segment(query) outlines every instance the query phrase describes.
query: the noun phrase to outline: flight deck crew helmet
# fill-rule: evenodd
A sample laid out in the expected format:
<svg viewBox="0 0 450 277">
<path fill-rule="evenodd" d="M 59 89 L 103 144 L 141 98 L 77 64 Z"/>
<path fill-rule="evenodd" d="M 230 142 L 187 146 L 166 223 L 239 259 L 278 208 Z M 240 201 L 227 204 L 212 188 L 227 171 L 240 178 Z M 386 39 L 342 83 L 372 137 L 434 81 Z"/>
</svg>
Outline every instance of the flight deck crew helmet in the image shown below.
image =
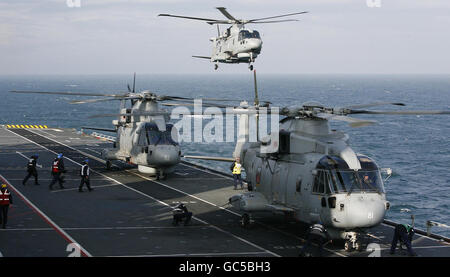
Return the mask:
<svg viewBox="0 0 450 277">
<path fill-rule="evenodd" d="M 86 158 L 83 162 L 86 164 L 89 162 L 88 158 L 87 160 Z"/>
<path fill-rule="evenodd" d="M 59 154 L 58 154 L 57 158 L 58 156 L 58 160 L 59 159 L 63 157 L 63 154 L 61 153 Z"/>
<path fill-rule="evenodd" d="M 2 188 L 6 188 L 8 186 L 6 184 L 2 184 L 1 187 Z"/>
<path fill-rule="evenodd" d="M 40 156 L 38 154 L 35 154 L 30 157 L 36 159 Z"/>
</svg>

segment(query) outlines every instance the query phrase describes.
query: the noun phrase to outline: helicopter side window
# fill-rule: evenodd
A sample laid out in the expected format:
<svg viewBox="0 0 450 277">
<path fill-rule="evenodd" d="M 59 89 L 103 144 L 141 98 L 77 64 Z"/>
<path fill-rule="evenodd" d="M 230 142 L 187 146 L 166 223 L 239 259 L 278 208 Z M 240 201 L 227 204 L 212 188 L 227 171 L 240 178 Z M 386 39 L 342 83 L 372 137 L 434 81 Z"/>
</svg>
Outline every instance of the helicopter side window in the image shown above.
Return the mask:
<svg viewBox="0 0 450 277">
<path fill-rule="evenodd" d="M 317 175 L 316 176 L 314 184 L 313 191 L 314 193 L 318 193 L 323 194 L 325 191 L 325 184 L 324 180 L 325 176 L 325 172 L 323 170 L 319 170 Z"/>
<path fill-rule="evenodd" d="M 148 145 L 146 134 L 146 132 L 144 132 L 143 130 L 139 132 L 139 135 L 137 145 L 140 146 L 144 146 Z"/>
</svg>

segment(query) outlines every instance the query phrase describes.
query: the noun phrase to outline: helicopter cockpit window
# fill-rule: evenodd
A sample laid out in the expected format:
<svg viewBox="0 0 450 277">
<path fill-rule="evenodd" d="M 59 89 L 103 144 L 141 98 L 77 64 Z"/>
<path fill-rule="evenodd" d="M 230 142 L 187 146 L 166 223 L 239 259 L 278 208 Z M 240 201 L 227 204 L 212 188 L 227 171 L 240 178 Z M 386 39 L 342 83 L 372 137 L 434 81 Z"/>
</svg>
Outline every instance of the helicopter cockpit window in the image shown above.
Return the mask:
<svg viewBox="0 0 450 277">
<path fill-rule="evenodd" d="M 178 144 L 172 137 L 171 130 L 172 132 L 173 125 L 171 124 L 167 124 L 166 127 L 166 131 L 160 131 L 156 124 L 154 123 L 146 123 L 145 127 L 145 133 L 148 145 L 178 145 Z M 141 137 L 142 135 L 143 132 L 141 132 Z"/>
<path fill-rule="evenodd" d="M 238 39 L 238 40 L 242 40 L 248 38 L 252 38 L 252 34 L 248 31 L 246 30 L 242 30 L 239 32 Z"/>
<path fill-rule="evenodd" d="M 178 143 L 172 138 L 172 134 L 171 134 L 173 126 L 172 124 L 167 124 L 166 127 L 166 131 L 162 132 L 161 133 L 161 139 L 159 143 L 159 144 L 174 145 L 178 145 Z"/>
<path fill-rule="evenodd" d="M 380 172 L 376 164 L 370 159 L 364 156 L 358 156 L 361 165 L 361 169 L 357 171 L 349 169 L 345 161 L 338 157 L 327 156 L 321 159 L 317 167 L 318 173 L 316 177 L 321 176 L 325 179 L 324 183 L 330 186 L 331 191 L 335 193 L 366 192 L 373 192 L 384 193 L 384 188 Z"/>
<path fill-rule="evenodd" d="M 258 38 L 259 40 L 260 36 L 260 35 L 258 31 L 253 31 L 252 34 L 252 38 Z"/>
</svg>

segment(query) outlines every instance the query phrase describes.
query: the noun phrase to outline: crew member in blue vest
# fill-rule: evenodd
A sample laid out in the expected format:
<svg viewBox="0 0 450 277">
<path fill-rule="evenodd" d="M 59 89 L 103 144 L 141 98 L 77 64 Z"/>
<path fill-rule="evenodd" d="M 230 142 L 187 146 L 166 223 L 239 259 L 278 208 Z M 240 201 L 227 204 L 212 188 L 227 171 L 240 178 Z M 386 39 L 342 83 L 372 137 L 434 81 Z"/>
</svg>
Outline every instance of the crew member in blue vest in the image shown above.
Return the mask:
<svg viewBox="0 0 450 277">
<path fill-rule="evenodd" d="M 39 185 L 38 180 L 38 175 L 36 167 L 38 167 L 36 166 L 43 167 L 37 164 L 38 155 L 36 154 L 34 155 L 32 155 L 27 164 L 27 170 L 28 174 L 27 175 L 24 179 L 22 183 L 24 185 L 25 185 L 28 179 L 32 176 L 34 177 L 35 181 L 35 185 Z"/>
<path fill-rule="evenodd" d="M 82 188 L 85 183 L 87 187 L 89 191 L 90 191 L 94 190 L 90 187 L 90 171 L 89 164 L 88 166 L 89 160 L 87 159 L 83 161 L 83 164 L 80 170 L 81 181 L 80 184 L 79 188 L 79 192 L 83 192 Z"/>
<path fill-rule="evenodd" d="M 410 256 L 417 256 L 411 245 L 413 234 L 414 236 L 414 229 L 411 225 L 407 224 L 399 224 L 395 227 L 393 240 L 391 246 L 390 254 L 395 254 L 395 251 L 397 247 L 397 244 L 399 241 L 405 245 L 406 245 L 408 252 Z"/>
</svg>

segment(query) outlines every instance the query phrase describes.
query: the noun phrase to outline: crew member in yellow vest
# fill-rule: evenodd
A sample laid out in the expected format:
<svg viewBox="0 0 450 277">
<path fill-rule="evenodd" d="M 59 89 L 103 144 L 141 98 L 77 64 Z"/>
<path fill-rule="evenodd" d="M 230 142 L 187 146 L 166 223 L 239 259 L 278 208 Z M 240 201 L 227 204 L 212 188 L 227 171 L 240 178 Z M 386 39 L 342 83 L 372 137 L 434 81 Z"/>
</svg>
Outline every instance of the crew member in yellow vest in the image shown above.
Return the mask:
<svg viewBox="0 0 450 277">
<path fill-rule="evenodd" d="M 234 182 L 234 188 L 236 191 L 238 183 L 239 182 L 240 184 L 241 189 L 243 189 L 243 185 L 241 177 L 242 164 L 241 166 L 240 162 L 240 158 L 236 158 L 236 159 L 235 163 L 234 161 L 230 168 L 232 171 Z"/>
</svg>

